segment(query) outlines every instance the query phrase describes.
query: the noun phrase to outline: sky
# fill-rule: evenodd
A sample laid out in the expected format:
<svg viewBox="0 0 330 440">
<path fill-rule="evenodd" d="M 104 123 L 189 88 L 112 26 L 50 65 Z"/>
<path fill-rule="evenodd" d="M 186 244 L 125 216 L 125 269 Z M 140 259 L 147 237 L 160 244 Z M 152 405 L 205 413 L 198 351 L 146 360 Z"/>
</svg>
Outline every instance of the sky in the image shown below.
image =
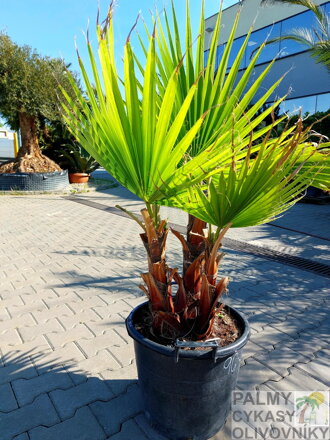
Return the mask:
<svg viewBox="0 0 330 440">
<path fill-rule="evenodd" d="M 82 59 L 87 61 L 87 52 L 84 34 L 89 26 L 92 45 L 95 40 L 95 25 L 98 8 L 100 8 L 100 22 L 105 18 L 111 0 L 0 0 L 0 31 L 5 32 L 17 44 L 30 46 L 42 55 L 64 58 L 65 62 L 71 64 L 71 69 L 79 72 L 75 45 L 76 41 Z M 139 13 L 147 23 L 151 24 L 150 11 L 154 11 L 156 5 L 159 10 L 170 5 L 170 0 L 115 0 L 115 14 L 114 18 L 116 45 L 116 53 L 118 72 L 121 72 L 121 59 L 126 38 L 134 23 Z M 190 4 L 192 23 L 197 35 L 201 4 L 201 0 L 190 0 Z M 185 8 L 186 0 L 174 0 L 179 22 L 184 32 Z M 208 17 L 218 12 L 220 0 L 205 0 L 205 16 Z M 237 0 L 223 0 L 223 7 L 225 8 L 237 2 Z M 88 63 L 84 63 L 88 73 L 92 73 Z M 138 28 L 142 29 L 144 21 L 140 20 Z M 132 37 L 132 45 L 134 41 Z"/>
<path fill-rule="evenodd" d="M 83 33 L 87 28 L 90 21 L 90 37 L 95 40 L 95 25 L 98 6 L 100 6 L 101 18 L 105 16 L 110 0 L 0 0 L 0 30 L 6 32 L 12 40 L 20 45 L 26 44 L 36 49 L 40 54 L 55 57 L 63 57 L 67 63 L 71 63 L 75 70 L 79 71 L 74 42 L 76 38 L 80 54 L 86 59 L 86 47 Z M 156 4 L 159 8 L 170 5 L 170 0 L 116 0 L 115 19 L 114 19 L 119 62 L 126 38 L 140 11 L 145 20 L 150 21 L 150 10 L 154 10 Z M 201 0 L 190 0 L 191 13 L 194 26 L 197 33 L 200 12 Z M 219 0 L 205 0 L 205 17 L 215 14 L 219 8 Z M 185 7 L 185 0 L 174 0 L 180 21 L 184 27 Z M 237 2 L 236 0 L 224 0 L 224 8 Z"/>
</svg>

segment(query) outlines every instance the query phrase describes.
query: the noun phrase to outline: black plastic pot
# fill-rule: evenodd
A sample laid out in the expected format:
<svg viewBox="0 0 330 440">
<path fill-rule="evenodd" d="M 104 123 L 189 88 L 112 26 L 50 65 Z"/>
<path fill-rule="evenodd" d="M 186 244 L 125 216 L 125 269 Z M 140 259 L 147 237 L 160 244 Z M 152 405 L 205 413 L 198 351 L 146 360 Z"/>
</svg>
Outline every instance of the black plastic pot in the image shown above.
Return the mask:
<svg viewBox="0 0 330 440">
<path fill-rule="evenodd" d="M 183 350 L 188 344 L 177 342 L 175 347 L 164 346 L 144 337 L 135 329 L 135 323 L 139 322 L 143 309 L 149 307 L 147 302 L 137 307 L 131 312 L 126 321 L 127 331 L 134 340 L 138 376 L 143 398 L 145 414 L 151 425 L 169 440 L 206 440 L 216 434 L 223 426 L 230 411 L 231 393 L 236 384 L 240 365 L 241 352 L 249 337 L 249 325 L 245 317 L 233 308 L 227 307 L 233 317 L 237 320 L 242 332 L 241 338 L 226 347 L 219 347 L 215 340 L 203 343 L 209 350 Z M 188 346 L 195 346 L 191 342 Z"/>
</svg>

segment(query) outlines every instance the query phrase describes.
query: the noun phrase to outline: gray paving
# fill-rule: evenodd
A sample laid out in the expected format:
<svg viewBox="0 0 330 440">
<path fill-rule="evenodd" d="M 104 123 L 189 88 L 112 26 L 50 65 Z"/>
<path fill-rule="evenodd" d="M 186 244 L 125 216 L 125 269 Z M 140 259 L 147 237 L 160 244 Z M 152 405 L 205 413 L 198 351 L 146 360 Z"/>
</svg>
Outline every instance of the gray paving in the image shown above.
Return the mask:
<svg viewBox="0 0 330 440">
<path fill-rule="evenodd" d="M 133 344 L 126 334 L 124 320 L 131 309 L 144 300 L 138 288 L 140 272 L 146 269 L 144 250 L 139 239 L 139 226 L 129 219 L 67 200 L 59 196 L 9 196 L 0 196 L 0 349 L 0 440 L 7 440 L 130 440 L 164 440 L 150 428 L 144 417 L 136 374 Z M 252 334 L 243 356 L 238 389 L 285 390 L 322 390 L 328 388 L 329 368 L 328 279 L 311 273 L 242 252 L 225 249 L 227 254 L 220 271 L 232 278 L 230 294 L 226 301 L 246 313 L 251 323 Z M 330 206 L 298 205 L 276 223 L 285 230 L 269 225 L 253 228 L 249 231 L 234 230 L 228 235 L 232 238 L 322 262 L 328 262 Z M 136 212 L 141 208 L 141 201 L 119 186 L 110 190 L 77 196 L 109 206 L 121 205 Z M 169 255 L 173 266 L 180 263 L 180 248 L 172 236 L 169 240 Z M 162 213 L 178 224 L 184 225 L 186 215 L 171 209 L 163 209 Z M 230 420 L 214 440 L 230 439 Z"/>
</svg>

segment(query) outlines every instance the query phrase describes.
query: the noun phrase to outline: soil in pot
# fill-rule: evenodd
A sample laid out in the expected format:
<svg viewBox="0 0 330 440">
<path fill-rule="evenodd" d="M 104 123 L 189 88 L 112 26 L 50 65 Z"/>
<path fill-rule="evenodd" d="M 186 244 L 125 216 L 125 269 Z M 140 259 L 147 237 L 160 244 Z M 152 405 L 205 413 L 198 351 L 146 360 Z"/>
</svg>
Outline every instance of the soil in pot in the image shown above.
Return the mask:
<svg viewBox="0 0 330 440">
<path fill-rule="evenodd" d="M 241 329 L 240 329 L 236 319 L 231 315 L 230 311 L 226 308 L 224 304 L 220 304 L 217 309 L 211 332 L 207 337 L 201 340 L 201 342 L 211 339 L 219 339 L 219 345 L 223 347 L 236 341 L 241 335 Z M 163 345 L 172 346 L 174 341 L 161 340 L 155 337 L 152 331 L 152 318 L 149 309 L 145 307 L 139 320 L 135 325 L 136 329 L 145 337 Z M 185 341 L 192 341 L 188 334 L 185 338 L 181 338 Z"/>
<path fill-rule="evenodd" d="M 89 180 L 90 175 L 86 173 L 69 173 L 69 179 L 70 183 L 87 183 Z"/>
</svg>

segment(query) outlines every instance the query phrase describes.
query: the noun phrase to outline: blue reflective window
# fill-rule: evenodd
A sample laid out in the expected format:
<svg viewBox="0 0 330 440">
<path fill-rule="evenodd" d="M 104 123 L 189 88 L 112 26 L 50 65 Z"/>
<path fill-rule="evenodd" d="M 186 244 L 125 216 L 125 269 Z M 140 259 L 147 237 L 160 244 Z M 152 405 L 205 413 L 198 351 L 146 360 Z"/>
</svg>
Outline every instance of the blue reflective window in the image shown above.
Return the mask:
<svg viewBox="0 0 330 440">
<path fill-rule="evenodd" d="M 281 36 L 290 35 L 293 30 L 301 28 L 311 29 L 315 23 L 315 19 L 314 15 L 311 11 L 307 11 L 295 16 L 282 21 L 282 25 Z M 285 40 L 280 42 L 281 56 L 285 56 L 300 52 L 306 50 L 307 46 L 291 40 Z"/>
<path fill-rule="evenodd" d="M 324 13 L 328 13 L 326 12 L 330 10 L 329 9 L 328 3 L 323 3 L 325 4 L 320 5 L 320 7 Z"/>
<path fill-rule="evenodd" d="M 234 40 L 229 57 L 228 62 L 228 68 L 230 68 L 232 66 L 245 39 L 245 36 L 241 37 L 240 37 Z M 242 62 L 240 66 L 240 68 L 242 68 L 246 67 L 245 57 L 245 53 L 243 56 Z"/>
<path fill-rule="evenodd" d="M 220 45 L 217 47 L 216 56 L 216 63 L 215 70 L 217 70 L 219 66 L 224 50 L 224 45 Z"/>
<path fill-rule="evenodd" d="M 302 98 L 289 99 L 283 102 L 280 107 L 280 112 L 288 114 L 290 116 L 299 113 L 301 108 L 302 114 L 303 116 L 307 113 L 311 114 L 315 113 L 316 109 L 316 96 L 311 96 L 307 97 L 300 97 Z"/>
<path fill-rule="evenodd" d="M 209 55 L 210 50 L 206 50 L 208 51 L 204 51 L 204 67 L 206 67 Z"/>
<path fill-rule="evenodd" d="M 247 65 L 253 56 L 255 51 L 265 40 L 269 40 L 276 37 L 280 36 L 281 30 L 281 23 L 277 23 L 275 24 L 254 32 L 251 34 L 246 52 L 246 59 Z M 258 59 L 257 64 L 270 61 L 275 58 L 278 54 L 280 49 L 280 43 L 276 42 L 265 46 L 260 55 Z"/>
<path fill-rule="evenodd" d="M 327 93 L 318 95 L 317 96 L 316 111 L 319 112 L 325 112 L 329 110 L 330 108 L 330 93 Z"/>
</svg>

